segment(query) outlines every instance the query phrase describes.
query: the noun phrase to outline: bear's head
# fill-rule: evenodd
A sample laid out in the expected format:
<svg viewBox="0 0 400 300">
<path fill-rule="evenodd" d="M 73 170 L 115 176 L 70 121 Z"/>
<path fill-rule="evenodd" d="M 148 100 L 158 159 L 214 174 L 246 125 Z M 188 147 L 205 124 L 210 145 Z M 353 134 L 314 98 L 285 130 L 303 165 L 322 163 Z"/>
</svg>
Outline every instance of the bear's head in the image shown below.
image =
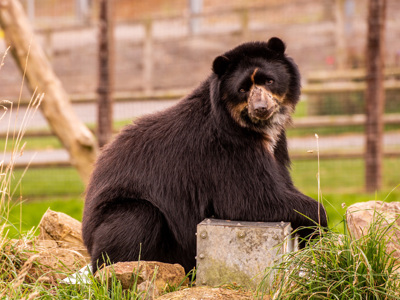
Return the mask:
<svg viewBox="0 0 400 300">
<path fill-rule="evenodd" d="M 272 130 L 282 128 L 290 117 L 300 96 L 300 76 L 297 66 L 290 58 L 285 55 L 285 44 L 278 38 L 273 37 L 267 42 L 253 42 L 243 44 L 215 58 L 212 69 L 218 81 L 217 96 L 212 101 L 219 101 L 226 111 L 236 123 L 243 127 L 270 135 Z"/>
</svg>

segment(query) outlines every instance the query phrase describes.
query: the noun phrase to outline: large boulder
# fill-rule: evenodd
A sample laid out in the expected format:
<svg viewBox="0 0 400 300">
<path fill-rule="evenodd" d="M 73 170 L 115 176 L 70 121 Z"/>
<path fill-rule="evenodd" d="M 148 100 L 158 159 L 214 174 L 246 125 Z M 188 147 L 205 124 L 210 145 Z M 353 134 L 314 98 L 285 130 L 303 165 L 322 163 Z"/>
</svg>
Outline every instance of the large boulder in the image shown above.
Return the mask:
<svg viewBox="0 0 400 300">
<path fill-rule="evenodd" d="M 117 279 L 121 284 L 123 289 L 131 289 L 136 282 L 138 291 L 148 293 L 150 300 L 161 294 L 169 285 L 173 286 L 177 286 L 181 284 L 185 281 L 185 272 L 183 267 L 178 264 L 171 264 L 159 262 L 144 261 L 136 262 L 132 261 L 130 262 L 121 262 L 102 268 L 96 272 L 95 278 L 101 282 L 110 284 L 113 278 Z"/>
<path fill-rule="evenodd" d="M 81 235 L 81 222 L 78 221 L 63 213 L 47 210 L 43 216 L 39 225 L 40 232 L 39 236 L 32 240 L 25 239 L 15 240 L 10 240 L 7 244 L 5 251 L 14 254 L 11 256 L 16 258 L 16 263 L 21 264 L 21 268 L 15 280 L 20 283 L 24 282 L 34 282 L 38 280 L 51 283 L 55 283 L 80 269 L 89 263 L 90 258 L 83 243 Z"/>
<path fill-rule="evenodd" d="M 367 234 L 371 224 L 375 224 L 376 229 L 388 230 L 384 235 L 387 243 L 387 253 L 391 253 L 395 258 L 400 259 L 400 202 L 394 202 L 388 203 L 380 201 L 370 201 L 368 202 L 362 202 L 354 204 L 348 207 L 346 217 L 349 231 L 352 236 L 357 239 Z"/>
<path fill-rule="evenodd" d="M 55 241 L 58 247 L 74 250 L 80 253 L 90 261 L 90 257 L 83 242 L 82 235 L 82 224 L 77 220 L 71 217 L 66 214 L 60 212 L 56 212 L 48 209 L 43 216 L 39 224 L 40 233 L 37 240 L 51 241 Z"/>
<path fill-rule="evenodd" d="M 18 281 L 34 282 L 38 280 L 51 283 L 55 283 L 58 281 L 75 272 L 87 264 L 87 259 L 81 254 L 73 249 L 63 248 L 59 247 L 55 241 L 43 240 L 9 240 L 6 251 L 13 254 L 21 260 L 22 266 L 18 273 L 17 280 Z"/>
</svg>

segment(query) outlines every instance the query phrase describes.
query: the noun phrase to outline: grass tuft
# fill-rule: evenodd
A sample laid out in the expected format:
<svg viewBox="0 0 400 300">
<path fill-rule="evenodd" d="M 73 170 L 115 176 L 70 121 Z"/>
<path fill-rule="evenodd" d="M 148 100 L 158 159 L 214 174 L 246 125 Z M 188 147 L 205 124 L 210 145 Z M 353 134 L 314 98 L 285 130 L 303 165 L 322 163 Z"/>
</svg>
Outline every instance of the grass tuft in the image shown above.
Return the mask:
<svg viewBox="0 0 400 300">
<path fill-rule="evenodd" d="M 357 239 L 347 232 L 340 234 L 333 231 L 329 231 L 306 247 L 296 252 L 292 252 L 284 255 L 282 261 L 270 270 L 258 290 L 259 294 L 266 293 L 267 279 L 272 274 L 276 274 L 272 284 L 274 292 L 273 299 L 377 299 L 400 299 L 400 260 L 388 253 L 387 242 L 388 233 L 396 223 L 390 223 L 388 227 L 383 218 L 378 216 L 368 229 L 365 235 Z"/>
</svg>

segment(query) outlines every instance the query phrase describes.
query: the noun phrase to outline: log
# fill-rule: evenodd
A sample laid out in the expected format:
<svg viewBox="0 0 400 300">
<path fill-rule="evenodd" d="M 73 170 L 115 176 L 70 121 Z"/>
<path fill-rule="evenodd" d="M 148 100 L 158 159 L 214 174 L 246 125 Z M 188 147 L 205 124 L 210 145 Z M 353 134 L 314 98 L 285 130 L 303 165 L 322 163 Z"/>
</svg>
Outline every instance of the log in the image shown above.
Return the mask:
<svg viewBox="0 0 400 300">
<path fill-rule="evenodd" d="M 5 41 L 11 48 L 11 52 L 18 66 L 25 75 L 32 93 L 37 89 L 37 93 L 44 93 L 45 95 L 40 107 L 52 130 L 60 140 L 69 153 L 72 166 L 76 167 L 84 183 L 87 185 L 98 150 L 98 146 L 94 137 L 90 130 L 78 118 L 73 109 L 68 96 L 60 81 L 55 74 L 50 63 L 41 47 L 34 37 L 34 33 L 21 4 L 18 0 L 0 0 L 0 25 L 4 32 Z"/>
</svg>

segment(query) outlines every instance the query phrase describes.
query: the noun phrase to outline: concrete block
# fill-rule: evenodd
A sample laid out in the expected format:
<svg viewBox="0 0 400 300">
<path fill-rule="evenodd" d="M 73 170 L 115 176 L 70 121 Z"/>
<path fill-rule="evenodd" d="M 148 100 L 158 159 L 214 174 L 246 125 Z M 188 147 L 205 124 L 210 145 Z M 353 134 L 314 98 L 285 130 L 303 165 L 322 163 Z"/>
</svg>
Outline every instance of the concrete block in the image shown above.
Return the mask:
<svg viewBox="0 0 400 300">
<path fill-rule="evenodd" d="M 197 259 L 196 285 L 203 285 L 216 286 L 228 283 L 234 283 L 251 288 L 255 288 L 260 282 L 264 276 L 266 268 L 273 266 L 280 258 L 282 254 L 292 251 L 297 248 L 297 244 L 296 239 L 292 238 L 290 223 L 280 222 L 247 222 L 211 219 L 206 219 L 197 225 Z"/>
</svg>

